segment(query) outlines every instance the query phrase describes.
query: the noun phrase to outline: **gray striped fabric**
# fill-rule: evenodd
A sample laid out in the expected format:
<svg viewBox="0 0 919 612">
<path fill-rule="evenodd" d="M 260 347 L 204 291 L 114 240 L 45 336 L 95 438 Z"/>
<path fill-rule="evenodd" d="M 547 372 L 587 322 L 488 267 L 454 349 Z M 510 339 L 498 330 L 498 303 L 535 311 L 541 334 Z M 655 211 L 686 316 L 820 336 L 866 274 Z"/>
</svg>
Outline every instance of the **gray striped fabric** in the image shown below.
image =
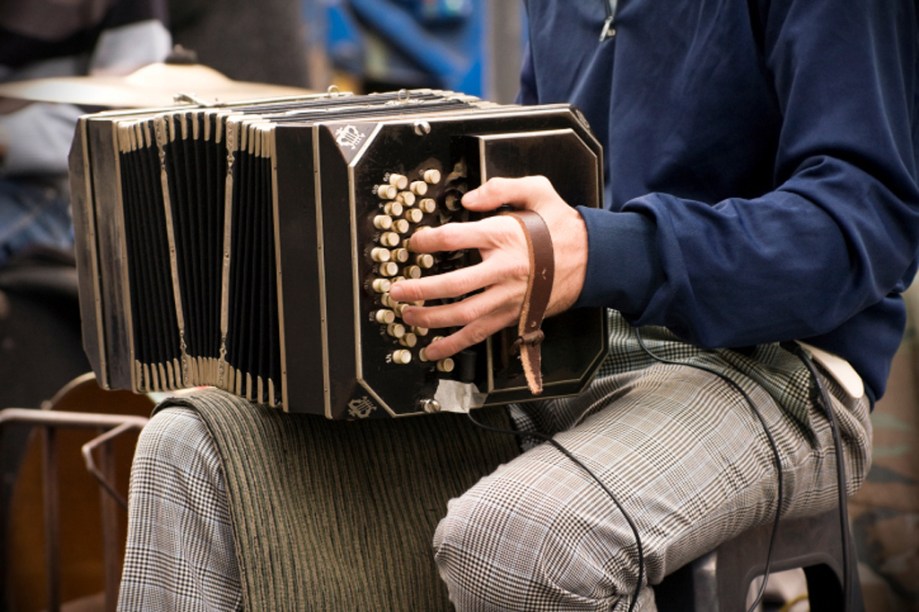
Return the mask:
<svg viewBox="0 0 919 612">
<path fill-rule="evenodd" d="M 646 584 L 657 584 L 667 574 L 753 526 L 772 521 L 777 505 L 776 465 L 762 427 L 744 397 L 718 376 L 690 366 L 661 364 L 638 347 L 635 332 L 619 317 L 612 317 L 611 353 L 590 391 L 578 397 L 516 407 L 513 413 L 520 429 L 559 432 L 554 438 L 585 463 L 615 494 L 637 526 L 643 544 Z M 480 482 L 452 504 L 435 535 L 436 559 L 456 607 L 463 610 L 626 610 L 633 595 L 638 570 L 636 541 L 624 518 L 598 484 L 553 447 L 539 444 Z M 830 429 L 822 412 L 811 403 L 812 381 L 799 359 L 776 344 L 739 351 L 707 351 L 682 343 L 666 330 L 654 328 L 640 331 L 652 353 L 666 359 L 713 369 L 745 389 L 777 442 L 784 470 L 784 512 L 788 515 L 816 513 L 836 505 L 835 466 Z M 834 381 L 823 379 L 834 398 L 844 442 L 850 493 L 862 482 L 870 460 L 871 435 L 867 400 L 849 398 Z M 652 589 L 643 588 L 636 609 L 654 609 Z"/>
<path fill-rule="evenodd" d="M 118 609 L 125 612 L 182 610 L 193 611 L 242 609 L 239 563 L 236 558 L 222 461 L 213 440 L 197 413 L 186 409 L 167 409 L 156 414 L 143 430 L 134 457 L 129 495 L 128 537 Z"/>
<path fill-rule="evenodd" d="M 445 415 L 390 421 L 339 423 L 263 410 L 222 392 L 206 391 L 167 404 L 186 408 L 162 410 L 142 434 L 132 475 L 129 539 L 120 606 L 121 610 L 193 610 L 246 608 L 252 610 L 437 610 L 450 608 L 438 569 L 457 608 L 475 610 L 606 610 L 627 608 L 638 570 L 634 537 L 610 499 L 587 474 L 549 445 L 535 445 L 520 456 L 513 438 L 476 431 L 463 416 Z M 647 584 L 657 584 L 663 576 L 749 527 L 771 521 L 776 509 L 776 474 L 773 456 L 759 421 L 743 397 L 720 378 L 691 366 L 661 364 L 642 351 L 625 320 L 612 316 L 611 353 L 595 383 L 581 397 L 515 406 L 511 412 L 519 429 L 553 433 L 615 493 L 639 528 L 644 548 Z M 741 351 L 697 349 L 656 328 L 640 332 L 656 356 L 717 370 L 747 391 L 778 443 L 784 468 L 786 514 L 816 513 L 835 505 L 835 465 L 827 420 L 811 402 L 813 384 L 799 360 L 776 344 Z M 850 398 L 828 377 L 844 439 L 850 491 L 858 487 L 868 468 L 871 436 L 867 400 Z M 642 588 L 639 608 L 653 609 L 653 590 Z M 478 417 L 507 423 L 502 411 L 483 411 Z M 432 533 L 437 569 L 431 558 Z"/>
<path fill-rule="evenodd" d="M 445 588 L 437 576 L 431 553 L 432 534 L 450 499 L 520 452 L 513 436 L 482 432 L 461 415 L 444 414 L 430 417 L 368 422 L 331 422 L 319 417 L 290 415 L 259 408 L 223 392 L 208 390 L 180 400 L 170 400 L 163 406 L 183 406 L 195 412 L 171 408 L 156 415 L 142 435 L 132 474 L 130 533 L 120 601 L 121 610 L 177 610 L 236 609 L 239 599 L 247 610 L 450 610 Z M 480 416 L 493 425 L 511 426 L 504 410 L 486 410 Z M 192 458 L 217 453 L 218 463 Z M 174 451 L 184 444 L 199 447 L 190 453 Z"/>
</svg>

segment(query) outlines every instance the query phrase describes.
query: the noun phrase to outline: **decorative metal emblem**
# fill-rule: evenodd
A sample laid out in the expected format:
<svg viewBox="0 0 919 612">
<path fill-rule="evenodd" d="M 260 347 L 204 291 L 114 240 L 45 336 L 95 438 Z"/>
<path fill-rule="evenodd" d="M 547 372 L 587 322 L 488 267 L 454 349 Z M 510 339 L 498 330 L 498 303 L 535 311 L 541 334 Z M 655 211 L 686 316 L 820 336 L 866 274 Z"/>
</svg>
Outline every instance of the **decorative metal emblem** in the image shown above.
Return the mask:
<svg viewBox="0 0 919 612">
<path fill-rule="evenodd" d="M 337 142 L 339 146 L 348 147 L 353 150 L 357 149 L 359 145 L 363 142 L 365 135 L 360 132 L 355 126 L 350 124 L 343 127 L 338 128 L 335 132 Z"/>
<path fill-rule="evenodd" d="M 350 417 L 362 419 L 370 416 L 370 415 L 377 407 L 369 397 L 366 395 L 358 399 L 351 400 L 348 404 L 348 413 Z"/>
</svg>

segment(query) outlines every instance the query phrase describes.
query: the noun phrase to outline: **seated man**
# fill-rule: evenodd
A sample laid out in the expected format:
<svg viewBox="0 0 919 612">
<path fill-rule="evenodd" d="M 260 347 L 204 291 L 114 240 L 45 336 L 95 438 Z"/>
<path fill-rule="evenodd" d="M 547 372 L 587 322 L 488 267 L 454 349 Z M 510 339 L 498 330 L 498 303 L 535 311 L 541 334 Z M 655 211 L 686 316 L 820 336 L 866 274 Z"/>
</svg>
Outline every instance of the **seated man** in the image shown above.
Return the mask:
<svg viewBox="0 0 919 612">
<path fill-rule="evenodd" d="M 914 276 L 919 242 L 917 8 L 911 0 L 876 3 L 794 0 L 730 3 L 682 0 L 674 3 L 528 1 L 530 36 L 520 95 L 522 103 L 571 102 L 581 108 L 606 150 L 606 210 L 569 207 L 543 178 L 494 179 L 463 197 L 464 207 L 487 212 L 505 204 L 538 212 L 550 226 L 556 269 L 549 313 L 598 304 L 611 309 L 610 353 L 594 383 L 579 397 L 513 407 L 516 429 L 552 436 L 580 465 L 552 444 L 536 445 L 498 468 L 451 502 L 433 537 L 436 565 L 458 610 L 654 609 L 653 589 L 667 574 L 740 533 L 784 515 L 803 515 L 831 509 L 860 486 L 871 457 L 870 406 L 884 391 L 890 362 L 905 328 L 901 292 Z M 219 420 L 237 421 L 233 405 L 220 416 L 212 404 L 239 402 L 210 391 L 183 401 L 194 410 L 170 408 L 157 413 L 141 438 L 133 472 L 129 540 L 121 598 L 122 610 L 250 606 L 254 572 L 270 570 L 248 562 L 275 530 L 311 542 L 317 532 L 342 526 L 308 509 L 252 517 L 241 511 L 239 474 L 272 472 L 251 456 L 228 472 Z M 429 359 L 446 357 L 513 323 L 519 315 L 529 275 L 525 238 L 513 218 L 494 216 L 473 223 L 442 226 L 412 238 L 416 252 L 478 248 L 483 263 L 443 275 L 395 283 L 389 295 L 399 301 L 473 295 L 449 305 L 406 309 L 406 323 L 456 330 L 428 348 Z M 294 570 L 276 596 L 300 609 L 328 603 L 327 587 Z M 267 495 L 278 508 L 309 483 L 296 476 L 281 478 Z M 293 434 L 253 427 L 248 434 L 253 448 L 269 448 Z M 310 548 L 293 546 L 298 553 L 272 560 L 276 572 L 309 565 Z M 308 441 L 275 454 L 291 464 L 315 450 Z M 293 428 L 313 429 L 315 419 L 285 420 Z M 360 540 L 368 554 L 378 553 L 373 540 Z M 837 475 L 844 469 L 846 492 L 837 489 Z"/>
</svg>

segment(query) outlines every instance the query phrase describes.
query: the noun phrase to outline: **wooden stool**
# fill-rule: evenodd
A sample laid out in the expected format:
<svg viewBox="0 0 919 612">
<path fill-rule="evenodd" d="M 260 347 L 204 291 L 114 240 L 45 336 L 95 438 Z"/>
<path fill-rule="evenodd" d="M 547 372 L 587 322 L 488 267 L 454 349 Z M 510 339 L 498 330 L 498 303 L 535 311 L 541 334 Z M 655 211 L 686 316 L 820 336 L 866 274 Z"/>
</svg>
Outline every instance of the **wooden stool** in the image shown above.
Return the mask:
<svg viewBox="0 0 919 612">
<path fill-rule="evenodd" d="M 674 572 L 655 588 L 656 601 L 660 612 L 690 611 L 741 612 L 746 610 L 748 590 L 753 580 L 763 574 L 772 527 L 771 522 L 743 534 Z M 838 511 L 832 511 L 812 517 L 784 519 L 780 522 L 771 564 L 771 573 L 798 568 L 803 569 L 806 577 L 811 611 L 816 612 L 860 611 L 864 609 L 856 565 L 854 546 L 850 546 L 850 596 L 848 602 L 843 589 L 844 563 Z M 852 541 L 847 529 L 847 537 Z"/>
</svg>

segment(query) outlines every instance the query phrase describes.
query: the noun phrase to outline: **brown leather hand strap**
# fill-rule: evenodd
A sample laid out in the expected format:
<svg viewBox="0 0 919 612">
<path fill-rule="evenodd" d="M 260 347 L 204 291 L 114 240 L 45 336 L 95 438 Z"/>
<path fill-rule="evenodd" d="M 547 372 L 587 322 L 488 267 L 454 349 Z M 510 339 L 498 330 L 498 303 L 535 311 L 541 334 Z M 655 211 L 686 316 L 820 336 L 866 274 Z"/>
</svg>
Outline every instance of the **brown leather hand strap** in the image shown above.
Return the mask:
<svg viewBox="0 0 919 612">
<path fill-rule="evenodd" d="M 519 348 L 522 362 L 529 389 L 535 395 L 543 392 L 540 348 L 544 335 L 541 328 L 552 290 L 554 278 L 554 251 L 549 229 L 543 218 L 538 213 L 527 210 L 517 210 L 505 213 L 515 218 L 524 230 L 528 249 L 530 270 L 526 292 L 522 306 L 518 326 L 518 337 L 515 344 Z"/>
</svg>

